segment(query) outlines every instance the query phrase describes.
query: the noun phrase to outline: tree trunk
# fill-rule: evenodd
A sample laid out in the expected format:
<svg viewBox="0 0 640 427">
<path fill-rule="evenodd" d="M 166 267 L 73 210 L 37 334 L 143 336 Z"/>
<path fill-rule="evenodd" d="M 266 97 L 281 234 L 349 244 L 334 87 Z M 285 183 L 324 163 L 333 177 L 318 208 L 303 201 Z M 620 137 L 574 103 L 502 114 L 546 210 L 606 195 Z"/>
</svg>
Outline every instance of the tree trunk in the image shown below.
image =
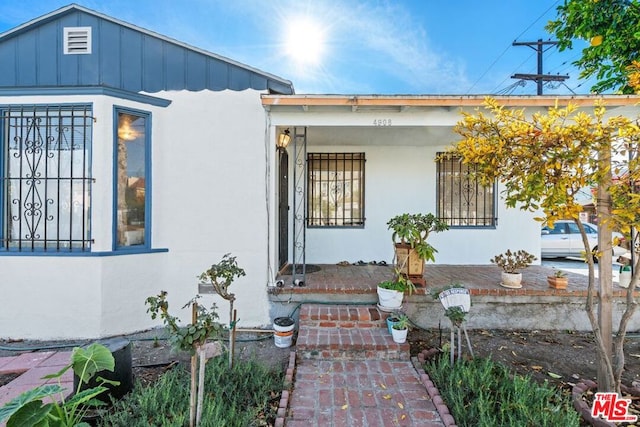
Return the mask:
<svg viewBox="0 0 640 427">
<path fill-rule="evenodd" d="M 604 354 L 598 353 L 597 373 L 598 391 L 603 392 L 615 392 L 614 376 L 612 366 L 612 335 L 613 331 L 612 302 L 613 289 L 612 278 L 612 234 L 609 222 L 611 215 L 611 203 L 609 193 L 612 179 L 611 166 L 611 149 L 610 144 L 604 144 L 598 154 L 598 168 L 601 172 L 597 193 L 597 201 L 596 205 L 598 222 L 599 281 L 598 312 L 598 321 Z"/>
<path fill-rule="evenodd" d="M 193 352 L 195 353 L 191 357 L 191 371 L 190 394 L 190 418 L 189 416 L 190 424 L 189 422 L 190 427 L 195 427 L 196 413 L 197 382 L 197 352 Z M 197 303 L 192 304 L 192 324 L 195 325 L 197 320 Z"/>
<path fill-rule="evenodd" d="M 595 291 L 595 275 L 594 260 L 589 251 L 590 245 L 582 222 L 578 218 L 575 221 L 580 231 L 586 252 L 586 260 L 588 264 L 589 279 L 588 280 L 587 297 L 585 309 L 593 331 L 596 344 L 596 353 L 597 361 L 603 363 L 603 372 L 610 372 L 610 377 L 613 378 L 613 370 L 610 355 L 611 351 L 606 349 L 603 339 L 603 333 L 594 310 L 594 307 L 596 302 L 594 297 Z"/>
</svg>

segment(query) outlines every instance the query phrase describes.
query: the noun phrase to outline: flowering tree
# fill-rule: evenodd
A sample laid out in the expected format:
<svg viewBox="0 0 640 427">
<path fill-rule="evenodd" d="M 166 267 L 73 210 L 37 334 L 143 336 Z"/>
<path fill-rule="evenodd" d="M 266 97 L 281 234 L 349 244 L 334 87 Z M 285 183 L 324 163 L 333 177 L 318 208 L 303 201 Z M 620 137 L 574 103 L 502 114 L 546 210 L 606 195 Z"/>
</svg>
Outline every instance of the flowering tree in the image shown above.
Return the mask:
<svg viewBox="0 0 640 427">
<path fill-rule="evenodd" d="M 454 129 L 463 138 L 454 148 L 464 161 L 477 167 L 479 177 L 486 185 L 498 180 L 504 187 L 503 196 L 508 206 L 543 213 L 536 219 L 553 224 L 556 219 L 569 218 L 574 220 L 581 232 L 589 269 L 589 280 L 586 312 L 595 336 L 598 359 L 598 379 L 600 391 L 619 391 L 621 376 L 624 365 L 623 344 L 628 322 L 636 309 L 632 294 L 639 280 L 640 263 L 636 262 L 634 275 L 627 293 L 627 304 L 612 345 L 611 336 L 612 330 L 611 228 L 615 227 L 625 231 L 640 225 L 640 195 L 632 192 L 629 184 L 640 180 L 639 150 L 640 130 L 639 122 L 623 117 L 605 118 L 605 106 L 597 103 L 591 115 L 573 106 L 551 108 L 545 113 L 525 114 L 524 109 L 507 109 L 492 99 L 486 99 L 486 114 L 479 110 L 472 114 L 465 113 Z M 599 235 L 598 253 L 592 254 L 579 214 L 583 208 L 575 198 L 580 190 L 589 185 L 598 185 Z M 623 170 L 611 158 L 626 157 L 630 151 L 636 155 L 626 165 L 630 179 L 611 181 L 612 171 Z M 600 280 L 597 293 L 593 257 L 599 257 Z M 597 302 L 598 313 L 594 310 Z"/>
</svg>

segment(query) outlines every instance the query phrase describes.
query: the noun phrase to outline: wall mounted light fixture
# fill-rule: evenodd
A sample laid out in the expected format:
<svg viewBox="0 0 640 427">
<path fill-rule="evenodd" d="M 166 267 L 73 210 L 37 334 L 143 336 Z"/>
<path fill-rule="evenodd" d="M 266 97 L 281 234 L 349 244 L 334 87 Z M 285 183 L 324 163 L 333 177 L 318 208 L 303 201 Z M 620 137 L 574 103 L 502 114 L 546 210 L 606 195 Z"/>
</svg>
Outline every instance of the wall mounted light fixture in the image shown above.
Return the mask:
<svg viewBox="0 0 640 427">
<path fill-rule="evenodd" d="M 289 129 L 285 129 L 284 131 L 279 134 L 277 142 L 277 148 L 282 149 L 286 149 L 291 139 L 290 133 Z"/>
</svg>

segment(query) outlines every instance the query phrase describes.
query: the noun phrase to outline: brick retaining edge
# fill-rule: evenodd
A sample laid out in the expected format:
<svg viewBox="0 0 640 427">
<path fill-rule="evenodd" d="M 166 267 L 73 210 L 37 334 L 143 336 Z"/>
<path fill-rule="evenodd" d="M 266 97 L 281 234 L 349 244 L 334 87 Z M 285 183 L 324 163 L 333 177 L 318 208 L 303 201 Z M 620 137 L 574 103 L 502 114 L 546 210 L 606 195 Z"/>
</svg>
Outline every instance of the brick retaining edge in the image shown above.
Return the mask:
<svg viewBox="0 0 640 427">
<path fill-rule="evenodd" d="M 449 409 L 444 402 L 437 388 L 425 371 L 423 365 L 428 358 L 439 352 L 436 348 L 433 348 L 421 351 L 417 357 L 412 357 L 412 362 L 419 376 L 421 381 L 425 387 L 441 418 L 446 427 L 457 427 L 454 417 L 450 413 Z"/>
<path fill-rule="evenodd" d="M 274 423 L 274 427 L 283 427 L 285 422 L 286 414 L 288 408 L 289 402 L 290 392 L 292 388 L 293 384 L 293 378 L 295 369 L 296 355 L 295 351 L 291 351 L 288 366 L 286 370 L 284 382 L 284 388 L 283 388 L 277 412 L 276 418 Z"/>
</svg>

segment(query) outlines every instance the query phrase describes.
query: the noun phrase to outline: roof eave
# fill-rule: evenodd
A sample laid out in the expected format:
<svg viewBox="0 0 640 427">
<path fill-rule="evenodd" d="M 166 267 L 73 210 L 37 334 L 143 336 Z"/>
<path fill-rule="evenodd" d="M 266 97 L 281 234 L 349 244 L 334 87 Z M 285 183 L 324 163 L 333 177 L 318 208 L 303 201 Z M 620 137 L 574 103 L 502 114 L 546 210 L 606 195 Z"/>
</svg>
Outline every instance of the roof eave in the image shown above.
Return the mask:
<svg viewBox="0 0 640 427">
<path fill-rule="evenodd" d="M 280 84 L 289 87 L 294 94 L 293 83 L 289 80 L 285 79 L 226 57 L 188 44 L 152 31 L 137 26 L 74 3 L 63 7 L 41 16 L 0 34 L 0 41 L 5 38 L 17 35 L 25 31 L 30 27 L 48 22 L 58 17 L 76 10 L 86 13 L 128 28 L 148 35 L 199 53 L 209 57 L 214 58 L 257 74 L 269 79 L 276 81 Z"/>
</svg>

